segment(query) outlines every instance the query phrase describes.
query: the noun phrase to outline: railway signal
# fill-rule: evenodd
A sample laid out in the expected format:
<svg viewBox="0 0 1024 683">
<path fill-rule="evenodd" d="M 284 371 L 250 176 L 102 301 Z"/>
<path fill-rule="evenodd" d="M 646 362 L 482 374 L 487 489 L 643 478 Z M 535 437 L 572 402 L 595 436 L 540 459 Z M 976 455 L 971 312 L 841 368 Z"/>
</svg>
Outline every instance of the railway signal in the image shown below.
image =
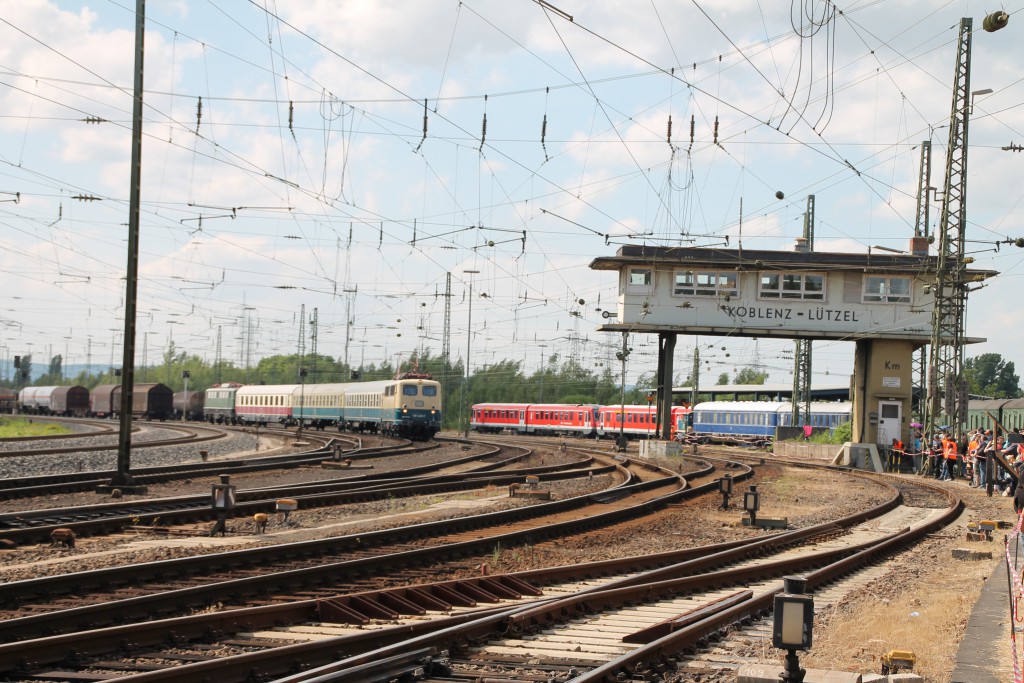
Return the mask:
<svg viewBox="0 0 1024 683">
<path fill-rule="evenodd" d="M 785 577 L 783 593 L 775 595 L 774 600 L 773 646 L 787 651 L 784 671 L 780 679 L 787 683 L 803 683 L 806 671 L 799 666 L 797 651 L 810 649 L 812 642 L 814 610 L 813 597 L 804 594 L 807 579 L 803 577 Z"/>
</svg>

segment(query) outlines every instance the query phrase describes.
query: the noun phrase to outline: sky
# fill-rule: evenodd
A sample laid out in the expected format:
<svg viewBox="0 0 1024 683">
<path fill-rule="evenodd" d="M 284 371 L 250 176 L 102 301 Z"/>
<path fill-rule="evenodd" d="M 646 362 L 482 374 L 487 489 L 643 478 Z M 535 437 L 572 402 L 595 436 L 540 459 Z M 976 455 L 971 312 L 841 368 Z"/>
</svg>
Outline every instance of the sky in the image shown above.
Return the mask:
<svg viewBox="0 0 1024 683">
<path fill-rule="evenodd" d="M 971 90 L 977 92 L 969 128 L 967 242 L 976 266 L 1001 273 L 968 299 L 967 335 L 988 339 L 965 354 L 998 353 L 1023 368 L 1018 343 L 1024 323 L 1013 311 L 1024 273 L 1024 250 L 1006 242 L 1024 236 L 1021 178 L 1024 154 L 1002 148 L 1024 143 L 1024 19 L 1014 16 L 1024 0 L 1001 3 L 1011 22 L 999 33 L 980 30 L 994 3 L 893 0 L 540 1 L 416 0 L 267 2 L 165 0 L 146 6 L 136 365 L 159 364 L 167 349 L 252 367 L 264 356 L 310 351 L 315 317 L 317 351 L 355 365 L 406 362 L 419 351 L 441 354 L 447 299 L 452 360 L 468 358 L 473 368 L 505 360 L 521 361 L 525 372 L 572 358 L 588 369 L 614 368 L 619 335 L 596 331 L 617 299 L 615 274 L 590 270 L 590 262 L 627 244 L 722 246 L 790 250 L 802 230 L 808 195 L 815 195 L 815 251 L 862 252 L 879 247 L 906 250 L 915 228 L 921 142 L 932 140 L 930 232 L 938 229 L 960 18 L 973 17 Z M 124 322 L 136 16 L 134 2 L 0 0 L 0 279 L 0 376 L 10 373 L 10 357 L 31 353 L 37 365 L 60 353 L 67 364 L 121 365 Z M 703 380 L 756 364 L 775 382 L 792 381 L 792 341 L 681 337 L 674 362 L 685 377 L 695 344 L 701 348 Z M 852 342 L 815 342 L 813 382 L 843 383 L 852 371 Z M 656 337 L 634 339 L 628 381 L 656 368 Z"/>
</svg>

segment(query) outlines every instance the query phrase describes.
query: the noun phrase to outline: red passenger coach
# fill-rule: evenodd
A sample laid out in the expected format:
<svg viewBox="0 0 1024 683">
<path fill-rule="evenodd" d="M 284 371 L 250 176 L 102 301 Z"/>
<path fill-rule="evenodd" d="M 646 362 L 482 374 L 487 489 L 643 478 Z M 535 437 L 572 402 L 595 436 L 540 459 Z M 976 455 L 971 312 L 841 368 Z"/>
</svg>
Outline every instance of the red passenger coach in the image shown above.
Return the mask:
<svg viewBox="0 0 1024 683">
<path fill-rule="evenodd" d="M 670 437 L 673 441 L 677 439 L 677 434 L 681 433 L 686 434 L 692 425 L 692 405 L 683 405 L 681 406 L 673 406 L 671 412 L 671 433 Z"/>
<path fill-rule="evenodd" d="M 596 435 L 597 423 L 597 406 L 585 404 L 531 404 L 526 411 L 526 432 L 533 434 L 553 434 L 589 437 Z"/>
<path fill-rule="evenodd" d="M 499 433 L 507 429 L 519 433 L 525 433 L 526 420 L 526 410 L 530 404 L 518 403 L 484 403 L 472 405 L 471 420 L 471 430 L 483 433 Z"/>
<path fill-rule="evenodd" d="M 582 436 L 586 437 L 595 435 L 597 423 L 597 406 L 584 404 L 533 404 L 511 403 L 487 403 L 473 405 L 470 427 L 475 431 L 486 433 L 496 433 L 506 430 L 521 434 Z"/>
<path fill-rule="evenodd" d="M 599 412 L 598 429 L 598 437 L 616 438 L 620 433 L 629 438 L 653 438 L 656 431 L 660 426 L 656 405 L 616 405 L 602 406 Z M 671 412 L 671 434 L 665 438 L 673 438 L 679 430 L 686 431 L 691 411 L 691 406 L 673 406 Z M 624 423 L 620 417 L 625 413 Z"/>
</svg>

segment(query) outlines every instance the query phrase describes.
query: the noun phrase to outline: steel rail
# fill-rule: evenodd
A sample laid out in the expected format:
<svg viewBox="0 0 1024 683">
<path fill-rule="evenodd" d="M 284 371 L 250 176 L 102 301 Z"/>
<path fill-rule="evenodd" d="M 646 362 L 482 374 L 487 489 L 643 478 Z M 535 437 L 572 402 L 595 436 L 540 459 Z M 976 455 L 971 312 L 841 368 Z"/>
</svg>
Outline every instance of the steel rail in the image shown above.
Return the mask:
<svg viewBox="0 0 1024 683">
<path fill-rule="evenodd" d="M 144 467 L 133 471 L 133 479 L 139 484 L 153 484 L 178 479 L 217 474 L 222 472 L 237 473 L 298 466 L 322 461 L 333 457 L 332 438 L 326 441 L 324 446 L 302 452 L 266 456 L 252 455 L 247 457 L 226 459 L 209 462 Z M 86 490 L 98 483 L 108 483 L 114 471 L 94 471 L 78 473 L 65 473 L 0 479 L 0 496 L 6 499 L 51 494 L 57 491 L 73 491 Z M 407 442 L 399 445 L 340 451 L 346 459 L 372 458 L 403 454 L 438 448 L 437 444 L 426 446 L 415 446 Z M 81 449 L 71 449 L 72 453 Z"/>
<path fill-rule="evenodd" d="M 546 626 L 578 616 L 580 610 L 599 611 L 641 601 L 650 602 L 659 596 L 725 585 L 752 578 L 764 579 L 766 573 L 780 576 L 818 566 L 807 574 L 809 591 L 889 555 L 901 548 L 952 522 L 964 508 L 962 500 L 943 491 L 952 502 L 943 514 L 913 530 L 905 529 L 880 540 L 866 542 L 855 547 L 833 550 L 820 555 L 777 561 L 748 568 L 681 578 L 608 590 L 598 589 L 538 605 L 531 605 L 511 610 L 502 617 L 490 617 L 415 638 L 301 673 L 276 679 L 274 683 L 323 683 L 351 680 L 352 671 L 375 658 L 395 657 L 400 653 L 428 648 L 429 655 L 440 657 L 466 641 L 476 643 L 530 626 Z M 699 646 L 739 622 L 758 618 L 771 611 L 774 595 L 783 589 L 781 585 L 776 589 L 737 603 L 722 602 L 719 609 L 708 609 L 704 616 L 624 655 L 573 678 L 573 683 L 612 683 L 629 680 L 638 666 L 649 668 L 654 661 L 670 667 L 679 652 Z M 184 680 L 155 672 L 134 678 L 139 682 Z M 379 680 L 368 671 L 363 682 L 374 683 Z"/>
<path fill-rule="evenodd" d="M 380 569 L 432 561 L 446 561 L 471 553 L 489 552 L 496 542 L 503 545 L 534 542 L 557 535 L 576 532 L 630 518 L 691 495 L 698 489 L 680 489 L 634 505 L 617 507 L 609 511 L 567 521 L 536 525 L 523 529 L 450 544 L 288 570 L 162 592 L 93 605 L 55 611 L 0 622 L 0 639 L 16 640 L 44 633 L 57 633 L 116 620 L 142 620 L 191 606 L 283 588 L 299 583 L 321 581 L 356 572 L 374 572 Z M 84 594 L 96 589 L 108 590 L 111 585 L 130 585 L 146 580 L 164 580 L 172 576 L 197 576 L 214 564 L 223 570 L 235 567 L 272 566 L 286 558 L 347 554 L 385 545 L 528 521 L 596 505 L 600 493 L 473 516 L 324 539 L 269 546 L 120 567 L 25 580 L 0 585 L 0 600 L 12 605 L 41 596 L 65 593 Z M 652 481 L 626 484 L 625 492 L 641 494 L 671 485 L 680 479 L 675 475 Z"/>
<path fill-rule="evenodd" d="M 0 672 L 18 668 L 22 662 L 31 661 L 39 665 L 58 662 L 72 656 L 96 656 L 109 653 L 127 639 L 137 648 L 158 645 L 166 641 L 169 632 L 181 643 L 211 633 L 232 633 L 241 629 L 252 630 L 305 621 L 339 621 L 331 613 L 346 615 L 350 612 L 337 612 L 332 605 L 343 601 L 371 617 L 395 618 L 386 614 L 392 610 L 409 611 L 404 595 L 415 603 L 420 602 L 416 596 L 437 586 L 450 587 L 439 593 L 440 599 L 448 599 L 461 581 L 448 581 L 435 584 L 361 593 L 328 600 L 313 600 L 141 623 L 0 646 Z M 481 583 L 484 597 L 489 593 L 503 595 L 486 584 L 511 580 L 510 589 L 520 596 L 530 589 L 530 582 L 545 578 L 546 583 L 614 573 L 621 574 L 639 571 L 643 574 L 613 581 L 579 594 L 603 594 L 614 588 L 627 596 L 644 595 L 650 590 L 649 585 L 667 576 L 694 575 L 724 564 L 746 560 L 832 535 L 840 528 L 831 522 L 764 538 L 748 539 L 658 554 L 470 579 L 471 584 Z M 212 662 L 202 664 L 203 677 L 210 675 L 219 680 L 226 680 L 220 664 Z M 404 639 L 421 625 L 411 625 L 388 630 L 387 639 Z M 357 640 L 346 639 L 345 651 L 355 652 Z M 385 615 L 366 608 L 367 603 L 381 604 Z M 249 670 L 233 660 L 227 668 L 237 671 Z M 332 652 L 342 652 L 340 645 L 331 645 Z M 297 655 L 299 650 L 291 649 L 286 658 Z M 472 598 L 481 598 L 481 593 L 468 592 Z M 385 599 L 389 594 L 399 594 L 394 600 Z M 474 606 L 475 602 L 462 602 L 462 606 Z M 535 608 L 531 605 L 516 609 L 529 610 Z M 283 656 L 279 653 L 260 658 Z M 190 669 L 198 677 L 200 670 Z M 383 636 L 376 631 L 378 642 Z M 545 602 L 552 600 L 540 597 Z"/>
<path fill-rule="evenodd" d="M 479 489 L 483 486 L 506 486 L 522 483 L 527 472 L 497 472 L 488 470 L 455 475 L 409 477 L 368 481 L 343 479 L 302 484 L 239 490 L 229 519 L 247 518 L 257 513 L 275 513 L 277 500 L 284 497 L 296 500 L 302 510 L 375 501 Z M 150 529 L 158 531 L 173 525 L 210 521 L 216 518 L 208 493 L 167 499 L 151 499 L 122 503 L 113 503 L 0 514 L 0 538 L 19 543 L 47 540 L 54 529 L 67 527 L 79 535 L 91 535 L 154 524 Z M 531 472 L 542 482 L 586 477 L 615 471 L 612 466 L 568 470 L 556 465 L 552 472 Z"/>
<path fill-rule="evenodd" d="M 136 646 L 157 645 L 164 641 L 167 633 L 173 633 L 176 639 L 184 641 L 212 631 L 229 633 L 242 628 L 251 630 L 282 623 L 324 620 L 316 606 L 317 600 L 297 603 L 235 610 L 219 613 L 118 627 L 4 646 L 0 646 L 0 660 L 3 670 L 15 667 L 22 661 L 54 662 L 66 658 L 71 651 L 84 655 L 109 653 L 111 645 L 129 637 Z M 882 514 L 892 508 L 891 499 L 872 510 L 845 517 L 839 520 L 761 539 L 753 539 L 621 560 L 610 560 L 584 565 L 520 572 L 509 576 L 526 581 L 544 579 L 548 581 L 616 572 L 645 570 L 643 575 L 611 582 L 586 593 L 604 593 L 611 589 L 633 587 L 673 575 L 694 575 L 713 567 L 759 555 L 830 534 L 843 525 L 850 526 L 867 516 Z M 244 665 L 235 658 L 188 665 L 189 675 L 200 676 L 200 670 L 218 680 L 234 680 L 227 672 L 267 670 L 266 659 L 281 656 L 289 662 L 300 659 L 305 663 L 318 660 L 309 650 L 321 647 L 316 644 L 291 646 L 266 653 L 249 654 Z M 175 670 L 146 675 L 153 680 L 182 680 L 183 671 Z M 405 639 L 423 625 L 390 629 Z M 332 644 L 328 646 L 330 660 L 351 649 Z M 368 635 L 381 642 L 380 631 Z M 349 637 L 344 640 L 354 646 L 355 639 Z M 532 608 L 519 608 L 524 615 Z M 370 594 L 364 593 L 360 600 L 365 601 Z M 893 500 L 901 496 L 895 489 Z M 223 669 L 218 673 L 211 673 L 214 668 Z M 854 552 L 848 548 L 838 552 Z"/>
</svg>

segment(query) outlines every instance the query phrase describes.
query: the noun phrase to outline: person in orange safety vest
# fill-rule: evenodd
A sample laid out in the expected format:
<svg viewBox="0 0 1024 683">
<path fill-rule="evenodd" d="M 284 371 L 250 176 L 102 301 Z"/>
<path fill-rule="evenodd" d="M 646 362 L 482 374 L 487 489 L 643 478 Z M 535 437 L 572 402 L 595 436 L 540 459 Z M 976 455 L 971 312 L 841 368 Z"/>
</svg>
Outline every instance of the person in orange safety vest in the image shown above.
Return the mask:
<svg viewBox="0 0 1024 683">
<path fill-rule="evenodd" d="M 942 442 L 943 446 L 943 467 L 942 480 L 952 480 L 954 476 L 958 452 L 956 441 L 954 438 L 944 434 Z"/>
</svg>

